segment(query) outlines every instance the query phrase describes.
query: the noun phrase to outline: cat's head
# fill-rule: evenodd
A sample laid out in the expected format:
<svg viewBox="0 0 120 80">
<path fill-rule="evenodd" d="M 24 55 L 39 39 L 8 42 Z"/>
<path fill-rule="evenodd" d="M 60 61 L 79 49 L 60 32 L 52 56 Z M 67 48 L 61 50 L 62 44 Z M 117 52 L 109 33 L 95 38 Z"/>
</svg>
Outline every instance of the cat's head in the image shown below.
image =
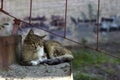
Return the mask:
<svg viewBox="0 0 120 80">
<path fill-rule="evenodd" d="M 46 36 L 47 35 L 41 36 L 36 35 L 32 29 L 30 29 L 29 33 L 28 31 L 28 36 L 33 36 L 31 35 L 37 36 L 41 39 L 45 38 Z"/>
<path fill-rule="evenodd" d="M 47 35 L 41 36 L 39 36 L 33 33 L 35 32 L 31 29 L 28 33 L 24 41 L 24 43 L 37 45 L 42 46 L 43 46 L 44 37 Z"/>
<path fill-rule="evenodd" d="M 46 55 L 44 51 L 44 44 L 43 43 L 44 39 L 42 39 L 46 36 L 39 36 L 35 34 L 34 34 L 33 30 L 30 30 L 27 35 L 25 39 L 24 40 L 23 46 L 22 49 L 23 50 L 22 55 L 23 61 L 29 61 L 27 62 L 32 61 L 29 63 L 32 63 L 32 65 L 37 65 L 39 63 L 38 60 L 41 62 L 42 61 L 47 59 Z M 37 63 L 36 61 L 37 60 Z"/>
</svg>

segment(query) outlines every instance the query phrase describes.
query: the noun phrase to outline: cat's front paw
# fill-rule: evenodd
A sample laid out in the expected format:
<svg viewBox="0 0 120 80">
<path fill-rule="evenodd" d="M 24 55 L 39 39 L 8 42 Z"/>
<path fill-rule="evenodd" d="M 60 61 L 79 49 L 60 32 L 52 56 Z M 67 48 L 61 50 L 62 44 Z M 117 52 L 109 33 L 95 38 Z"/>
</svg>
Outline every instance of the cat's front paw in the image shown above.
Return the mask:
<svg viewBox="0 0 120 80">
<path fill-rule="evenodd" d="M 46 56 L 41 56 L 43 57 L 39 57 L 39 61 L 42 62 L 48 59 L 47 58 Z"/>
<path fill-rule="evenodd" d="M 34 65 L 38 65 L 40 63 L 37 61 L 31 61 L 31 64 Z"/>
</svg>

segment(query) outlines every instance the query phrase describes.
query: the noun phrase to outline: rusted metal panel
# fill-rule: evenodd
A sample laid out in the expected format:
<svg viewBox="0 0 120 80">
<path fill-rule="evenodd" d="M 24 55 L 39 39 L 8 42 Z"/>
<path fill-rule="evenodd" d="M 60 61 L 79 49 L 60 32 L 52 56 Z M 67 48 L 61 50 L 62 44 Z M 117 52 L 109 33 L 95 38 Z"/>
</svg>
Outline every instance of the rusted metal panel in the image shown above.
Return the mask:
<svg viewBox="0 0 120 80">
<path fill-rule="evenodd" d="M 14 63 L 18 62 L 17 61 L 17 57 L 18 59 L 17 55 L 19 55 L 21 50 L 20 51 L 21 46 L 20 48 L 21 44 L 20 46 L 21 42 L 21 37 L 16 35 L 12 36 L 4 36 L 0 37 L 0 67 L 6 67 L 11 64 Z"/>
</svg>

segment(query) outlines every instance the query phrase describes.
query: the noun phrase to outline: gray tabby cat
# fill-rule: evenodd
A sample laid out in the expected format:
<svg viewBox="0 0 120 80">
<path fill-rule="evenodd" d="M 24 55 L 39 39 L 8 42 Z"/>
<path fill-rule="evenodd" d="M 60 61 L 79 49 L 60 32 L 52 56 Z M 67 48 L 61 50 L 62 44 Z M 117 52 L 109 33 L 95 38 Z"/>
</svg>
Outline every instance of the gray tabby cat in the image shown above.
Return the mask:
<svg viewBox="0 0 120 80">
<path fill-rule="evenodd" d="M 23 46 L 22 61 L 22 63 L 32 65 L 38 65 L 40 63 L 55 64 L 57 64 L 65 62 L 69 62 L 73 60 L 73 56 L 71 51 L 66 48 L 60 43 L 56 41 L 52 40 L 46 40 L 42 39 L 47 35 L 43 36 L 41 36 L 35 35 L 33 31 L 31 30 L 30 30 L 27 36 L 24 41 Z"/>
</svg>

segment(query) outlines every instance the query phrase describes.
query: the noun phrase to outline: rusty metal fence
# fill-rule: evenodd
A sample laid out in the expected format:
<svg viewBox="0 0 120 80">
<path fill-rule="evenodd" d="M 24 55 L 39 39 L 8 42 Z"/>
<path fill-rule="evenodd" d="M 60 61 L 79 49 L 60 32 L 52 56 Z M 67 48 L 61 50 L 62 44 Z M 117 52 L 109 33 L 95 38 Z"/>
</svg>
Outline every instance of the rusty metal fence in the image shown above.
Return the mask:
<svg viewBox="0 0 120 80">
<path fill-rule="evenodd" d="M 100 30 L 101 26 L 100 19 L 102 19 L 104 21 L 109 21 L 112 19 L 101 18 L 100 14 L 101 15 L 100 11 L 101 9 L 101 0 L 97 0 L 97 1 L 95 0 L 95 3 L 98 4 L 94 7 L 96 7 L 96 14 L 93 16 L 92 12 L 89 12 L 89 15 L 94 17 L 95 15 L 95 18 L 93 18 L 90 20 L 86 19 L 85 13 L 83 12 L 81 12 L 81 16 L 82 14 L 84 18 L 84 21 L 83 19 L 75 18 L 73 16 L 70 18 L 76 26 L 77 24 L 77 20 L 79 23 L 86 22 L 90 22 L 92 25 L 92 22 L 95 22 L 95 26 L 96 30 L 95 38 L 96 46 L 94 48 L 86 45 L 87 48 L 98 51 L 99 52 L 101 52 L 107 55 L 109 55 L 116 58 L 120 59 L 120 57 L 112 54 L 108 52 L 104 51 L 106 50 L 102 50 L 99 48 L 100 44 L 99 42 L 100 42 L 99 40 L 101 32 L 100 34 Z M 41 28 L 40 29 L 45 31 L 55 36 L 61 37 L 62 38 L 71 42 L 75 42 L 74 43 L 82 45 L 82 43 L 78 41 L 71 38 L 68 38 L 67 35 L 67 28 L 68 30 L 67 25 L 68 20 L 69 16 L 68 18 L 69 11 L 72 9 L 69 9 L 69 6 L 73 4 L 70 4 L 68 0 L 64 0 L 62 5 L 64 8 L 63 7 L 64 11 L 63 13 L 64 17 L 64 26 L 63 33 L 64 31 L 63 35 L 55 33 L 54 32 L 47 29 Z M 22 22 L 28 25 L 33 26 L 32 23 L 33 17 L 32 19 L 33 7 L 34 7 L 33 4 L 34 1 L 33 0 L 29 0 L 29 3 L 27 3 L 31 5 L 28 6 L 29 12 L 29 18 L 28 20 L 30 21 L 26 22 L 25 20 L 22 20 L 14 16 L 6 10 L 4 8 L 4 1 L 6 0 L 1 0 L 1 5 L 0 12 L 7 15 L 8 16 L 14 18 L 16 24 L 18 25 L 20 21 L 21 22 Z M 93 5 L 93 8 L 91 4 L 88 4 L 89 10 L 87 11 L 89 11 L 93 10 L 94 6 Z M 18 28 L 18 26 L 15 26 L 14 29 L 13 33 L 14 31 L 14 35 L 15 34 Z M 80 4 L 82 4 L 81 2 Z M 80 35 L 79 33 L 78 35 Z M 17 12 L 16 13 L 17 15 Z M 54 16 L 53 17 L 54 19 Z M 104 32 L 104 29 L 103 30 Z"/>
</svg>

